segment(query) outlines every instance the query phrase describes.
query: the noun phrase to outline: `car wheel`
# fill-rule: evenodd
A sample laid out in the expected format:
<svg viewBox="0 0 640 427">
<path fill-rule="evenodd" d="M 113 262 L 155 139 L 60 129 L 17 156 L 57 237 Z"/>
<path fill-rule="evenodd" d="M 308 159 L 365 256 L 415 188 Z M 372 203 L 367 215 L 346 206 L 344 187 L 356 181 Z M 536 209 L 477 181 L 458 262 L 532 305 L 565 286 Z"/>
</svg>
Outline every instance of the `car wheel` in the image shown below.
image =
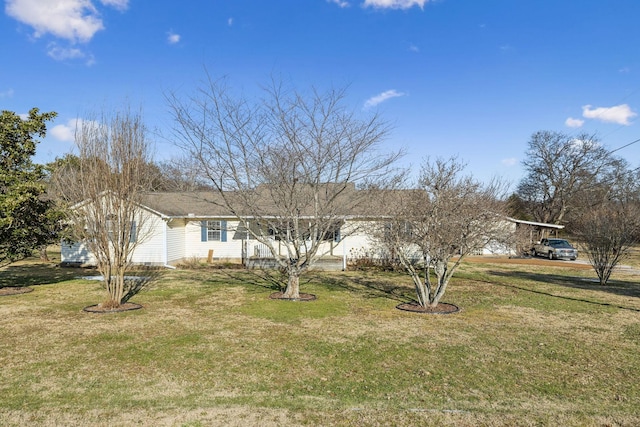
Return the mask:
<svg viewBox="0 0 640 427">
<path fill-rule="evenodd" d="M 551 251 L 549 251 L 548 256 L 549 260 L 553 260 L 554 259 L 553 254 L 553 252 Z"/>
</svg>

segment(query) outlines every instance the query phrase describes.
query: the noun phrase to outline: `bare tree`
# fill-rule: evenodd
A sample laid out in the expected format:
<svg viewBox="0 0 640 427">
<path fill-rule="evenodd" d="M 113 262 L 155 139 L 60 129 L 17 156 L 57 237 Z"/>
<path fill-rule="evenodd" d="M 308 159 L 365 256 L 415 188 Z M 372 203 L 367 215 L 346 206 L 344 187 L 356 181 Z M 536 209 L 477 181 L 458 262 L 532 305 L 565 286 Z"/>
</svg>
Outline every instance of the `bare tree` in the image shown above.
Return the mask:
<svg viewBox="0 0 640 427">
<path fill-rule="evenodd" d="M 590 199 L 601 190 L 601 184 L 606 184 L 616 166 L 617 159 L 601 145 L 595 136 L 584 134 L 572 136 L 557 132 L 541 131 L 533 134 L 529 142 L 525 160 L 523 162 L 526 172 L 517 189 L 517 195 L 533 220 L 546 223 L 562 223 L 566 218 L 567 214 L 581 206 L 582 202 Z"/>
<path fill-rule="evenodd" d="M 464 258 L 492 242 L 501 243 L 507 241 L 511 234 L 502 214 L 504 204 L 500 199 L 506 187 L 501 182 L 494 181 L 487 185 L 483 185 L 468 175 L 463 175 L 465 165 L 455 158 L 447 160 L 425 161 L 422 167 L 416 190 L 394 192 L 393 201 L 395 208 L 388 221 L 379 228 L 377 235 L 391 253 L 398 258 L 413 280 L 417 295 L 417 302 L 423 307 L 436 307 L 445 293 L 450 280 Z"/>
<path fill-rule="evenodd" d="M 184 192 L 201 191 L 211 189 L 206 176 L 202 176 L 200 164 L 198 160 L 188 156 L 178 156 L 159 163 L 158 167 L 162 175 L 164 186 L 167 191 L 179 191 Z"/>
<path fill-rule="evenodd" d="M 118 308 L 129 289 L 124 277 L 131 264 L 131 257 L 135 249 L 145 238 L 145 221 L 147 217 L 141 210 L 139 205 L 142 194 L 150 189 L 154 176 L 148 166 L 151 162 L 151 149 L 141 115 L 127 110 L 111 116 L 103 115 L 96 120 L 85 120 L 76 131 L 77 157 L 73 162 L 63 162 L 56 176 L 56 187 L 64 200 L 76 202 L 70 209 L 73 239 L 85 243 L 96 258 L 98 269 L 103 276 L 109 299 L 102 304 L 106 308 Z"/>
<path fill-rule="evenodd" d="M 201 169 L 219 195 L 226 210 L 233 214 L 252 237 L 266 246 L 288 277 L 283 298 L 299 299 L 299 277 L 321 257 L 325 241 L 344 237 L 349 231 L 341 227 L 344 217 L 351 214 L 366 201 L 366 192 L 356 191 L 356 184 L 364 188 L 387 178 L 391 167 L 399 154 L 380 154 L 378 145 L 388 133 L 388 127 L 377 115 L 361 118 L 344 108 L 345 90 L 313 91 L 309 94 L 287 89 L 275 81 L 264 92 L 264 99 L 256 101 L 241 96 L 233 97 L 223 82 L 209 79 L 196 95 L 185 101 L 172 94 L 168 99 L 176 121 L 176 132 L 181 145 L 191 157 L 199 161 Z"/>
<path fill-rule="evenodd" d="M 579 230 L 576 234 L 581 244 L 583 250 L 586 254 L 599 279 L 600 285 L 606 285 L 612 273 L 617 265 L 628 257 L 633 246 L 637 241 L 636 237 L 640 229 L 639 210 L 628 206 L 601 205 L 584 214 L 579 220 L 576 228 Z"/>
<path fill-rule="evenodd" d="M 640 174 L 637 170 L 627 169 L 618 169 L 615 179 L 611 184 L 606 198 L 594 201 L 588 210 L 585 210 L 572 227 L 574 233 L 593 268 L 598 276 L 601 285 L 605 285 L 617 265 L 629 256 L 631 250 L 640 237 Z"/>
</svg>

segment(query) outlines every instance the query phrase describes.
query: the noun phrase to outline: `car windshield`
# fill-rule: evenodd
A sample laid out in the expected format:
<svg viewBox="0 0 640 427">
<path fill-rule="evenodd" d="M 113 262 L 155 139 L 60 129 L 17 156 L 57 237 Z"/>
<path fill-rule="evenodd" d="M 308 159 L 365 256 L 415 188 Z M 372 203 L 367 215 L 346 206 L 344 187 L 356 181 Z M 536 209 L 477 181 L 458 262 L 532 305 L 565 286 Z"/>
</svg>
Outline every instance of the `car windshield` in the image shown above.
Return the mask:
<svg viewBox="0 0 640 427">
<path fill-rule="evenodd" d="M 568 241 L 564 240 L 550 240 L 549 243 L 550 246 L 556 248 L 572 248 Z"/>
</svg>

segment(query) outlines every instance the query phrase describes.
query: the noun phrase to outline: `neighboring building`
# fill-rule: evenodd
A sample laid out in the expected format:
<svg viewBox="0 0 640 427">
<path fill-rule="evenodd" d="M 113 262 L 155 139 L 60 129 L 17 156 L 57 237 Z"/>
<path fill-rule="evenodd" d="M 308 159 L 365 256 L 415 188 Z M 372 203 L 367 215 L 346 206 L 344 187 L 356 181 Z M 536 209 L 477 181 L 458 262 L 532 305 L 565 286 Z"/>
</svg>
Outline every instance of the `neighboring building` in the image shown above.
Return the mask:
<svg viewBox="0 0 640 427">
<path fill-rule="evenodd" d="M 516 254 L 529 254 L 534 244 L 544 238 L 553 236 L 558 237 L 558 232 L 564 228 L 564 225 L 544 223 L 522 220 L 511 218 L 507 218 L 507 221 L 513 224 L 513 232 L 514 240 L 513 245 Z"/>
</svg>

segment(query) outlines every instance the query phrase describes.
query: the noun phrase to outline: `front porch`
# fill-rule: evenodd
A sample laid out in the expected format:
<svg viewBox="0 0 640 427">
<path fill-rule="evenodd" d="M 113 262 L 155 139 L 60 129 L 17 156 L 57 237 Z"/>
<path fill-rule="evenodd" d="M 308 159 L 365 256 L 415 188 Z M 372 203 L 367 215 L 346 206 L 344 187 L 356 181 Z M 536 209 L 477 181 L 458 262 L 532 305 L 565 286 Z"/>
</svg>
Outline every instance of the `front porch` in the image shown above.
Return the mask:
<svg viewBox="0 0 640 427">
<path fill-rule="evenodd" d="M 245 267 L 250 269 L 255 268 L 271 269 L 278 268 L 279 265 L 271 250 L 268 245 L 254 240 L 244 240 L 243 247 L 242 262 Z M 340 271 L 345 269 L 345 258 L 343 253 L 336 254 L 334 250 L 335 246 L 334 242 L 326 242 L 319 252 L 320 256 L 314 263 L 313 268 L 320 270 Z M 287 250 L 284 244 L 279 241 L 274 240 L 272 244 L 277 248 L 277 255 L 287 257 Z M 299 252 L 304 255 L 304 246 Z"/>
</svg>

